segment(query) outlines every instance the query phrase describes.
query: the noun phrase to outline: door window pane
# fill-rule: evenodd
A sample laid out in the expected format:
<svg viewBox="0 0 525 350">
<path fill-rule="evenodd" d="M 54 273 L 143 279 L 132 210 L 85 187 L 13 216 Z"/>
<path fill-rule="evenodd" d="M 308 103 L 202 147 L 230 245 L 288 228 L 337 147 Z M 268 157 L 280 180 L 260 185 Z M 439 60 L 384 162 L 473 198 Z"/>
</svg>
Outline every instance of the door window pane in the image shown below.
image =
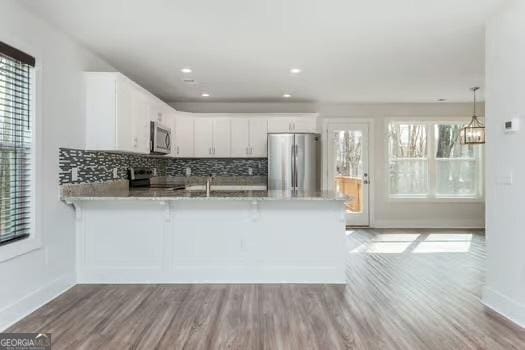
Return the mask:
<svg viewBox="0 0 525 350">
<path fill-rule="evenodd" d="M 362 148 L 363 135 L 361 131 L 357 130 L 336 130 L 334 136 L 335 148 L 335 188 L 337 192 L 349 196 L 353 201 L 346 203 L 347 212 L 356 213 L 361 213 L 363 209 L 363 171 Z"/>
</svg>

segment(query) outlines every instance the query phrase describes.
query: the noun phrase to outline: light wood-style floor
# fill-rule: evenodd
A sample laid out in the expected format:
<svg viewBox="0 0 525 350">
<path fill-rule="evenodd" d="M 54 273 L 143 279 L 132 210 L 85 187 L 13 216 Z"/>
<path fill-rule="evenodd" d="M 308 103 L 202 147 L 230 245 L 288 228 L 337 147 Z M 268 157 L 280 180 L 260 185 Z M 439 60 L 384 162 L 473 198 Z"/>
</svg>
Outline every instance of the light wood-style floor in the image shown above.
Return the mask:
<svg viewBox="0 0 525 350">
<path fill-rule="evenodd" d="M 484 278 L 485 247 L 483 234 L 466 231 L 377 230 L 347 230 L 348 244 L 347 284 L 342 286 L 328 285 L 78 285 L 25 318 L 8 330 L 15 332 L 52 332 L 53 349 L 343 349 L 491 349 L 525 349 L 525 333 L 485 309 L 479 300 Z"/>
</svg>

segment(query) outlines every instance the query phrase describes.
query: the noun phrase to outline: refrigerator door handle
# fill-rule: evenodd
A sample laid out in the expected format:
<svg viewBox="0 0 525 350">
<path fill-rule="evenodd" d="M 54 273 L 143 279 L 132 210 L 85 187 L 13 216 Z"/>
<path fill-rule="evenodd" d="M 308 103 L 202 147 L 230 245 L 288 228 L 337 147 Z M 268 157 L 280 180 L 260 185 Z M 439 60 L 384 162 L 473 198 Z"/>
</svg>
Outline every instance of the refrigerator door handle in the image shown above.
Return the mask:
<svg viewBox="0 0 525 350">
<path fill-rule="evenodd" d="M 295 180 L 295 170 L 296 172 L 295 163 L 295 146 L 296 145 L 292 144 L 291 149 L 291 160 L 292 158 L 291 167 L 291 184 L 292 190 L 294 190 L 296 185 Z"/>
<path fill-rule="evenodd" d="M 294 169 L 294 188 L 296 191 L 299 186 L 299 178 L 298 180 L 299 175 L 297 169 L 297 155 L 299 152 L 299 145 L 295 144 L 294 147 L 293 167 Z"/>
</svg>

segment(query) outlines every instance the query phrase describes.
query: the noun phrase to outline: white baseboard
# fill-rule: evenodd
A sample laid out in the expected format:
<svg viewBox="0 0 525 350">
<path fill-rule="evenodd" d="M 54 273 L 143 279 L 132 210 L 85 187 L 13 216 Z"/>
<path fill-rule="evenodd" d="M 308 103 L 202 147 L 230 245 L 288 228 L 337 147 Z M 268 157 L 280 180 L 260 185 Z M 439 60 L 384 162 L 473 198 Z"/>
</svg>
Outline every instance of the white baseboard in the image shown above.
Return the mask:
<svg viewBox="0 0 525 350">
<path fill-rule="evenodd" d="M 74 276 L 69 275 L 65 275 L 54 280 L 48 284 L 24 296 L 17 301 L 3 308 L 0 312 L 0 332 L 5 330 L 18 321 L 61 294 L 75 285 L 75 281 Z"/>
<path fill-rule="evenodd" d="M 517 325 L 522 328 L 525 328 L 525 305 L 519 303 L 515 301 L 503 294 L 487 286 L 483 290 L 482 303 L 489 308 Z"/>
<path fill-rule="evenodd" d="M 372 228 L 388 228 L 403 229 L 401 228 L 412 229 L 424 228 L 435 229 L 484 229 L 484 224 L 479 222 L 453 222 L 445 220 L 437 222 L 424 221 L 412 220 L 375 220 L 371 225 Z"/>
</svg>

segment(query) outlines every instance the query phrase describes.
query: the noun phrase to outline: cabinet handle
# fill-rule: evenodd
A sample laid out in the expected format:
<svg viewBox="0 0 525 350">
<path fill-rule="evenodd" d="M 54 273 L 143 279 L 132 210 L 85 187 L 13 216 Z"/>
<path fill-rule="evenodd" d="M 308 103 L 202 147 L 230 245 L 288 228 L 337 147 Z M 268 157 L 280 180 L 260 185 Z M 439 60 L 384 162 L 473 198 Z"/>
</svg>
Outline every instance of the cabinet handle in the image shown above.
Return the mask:
<svg viewBox="0 0 525 350">
<path fill-rule="evenodd" d="M 213 153 L 215 156 L 216 151 L 214 146 L 213 149 Z"/>
<path fill-rule="evenodd" d="M 177 156 L 178 155 L 180 151 L 179 146 L 177 146 L 176 149 Z"/>
</svg>

